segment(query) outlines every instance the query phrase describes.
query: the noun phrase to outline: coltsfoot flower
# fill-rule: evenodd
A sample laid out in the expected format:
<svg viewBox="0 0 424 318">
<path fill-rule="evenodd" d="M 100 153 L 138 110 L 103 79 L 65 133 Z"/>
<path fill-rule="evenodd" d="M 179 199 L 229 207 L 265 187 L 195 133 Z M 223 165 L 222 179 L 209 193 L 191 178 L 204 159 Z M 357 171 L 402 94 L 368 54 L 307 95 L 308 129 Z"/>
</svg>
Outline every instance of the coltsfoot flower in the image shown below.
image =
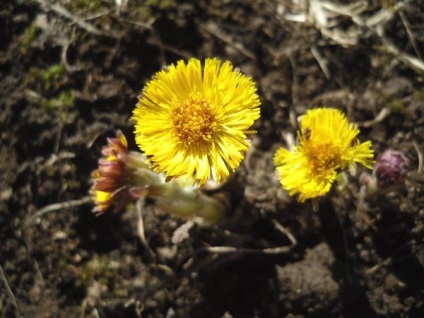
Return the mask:
<svg viewBox="0 0 424 318">
<path fill-rule="evenodd" d="M 168 179 L 183 176 L 194 179 L 202 185 L 211 177 L 218 183 L 224 181 L 240 164 L 250 145 L 245 135 L 255 132 L 249 129 L 260 114 L 259 107 L 260 103 L 253 80 L 234 68 L 230 62 L 222 62 L 217 59 L 206 59 L 203 66 L 198 59 L 190 59 L 187 63 L 180 61 L 157 73 L 144 89 L 132 117 L 135 122 L 135 132 L 137 144 L 152 164 L 152 169 L 166 175 Z"/>
<path fill-rule="evenodd" d="M 354 173 L 357 162 L 371 169 L 373 162 L 373 153 L 370 140 L 360 144 L 357 138 L 359 131 L 354 124 L 349 123 L 344 114 L 337 109 L 325 108 L 315 108 L 307 111 L 300 119 L 300 129 L 298 133 L 299 145 L 295 146 L 292 152 L 283 148 L 278 149 L 274 157 L 274 162 L 279 175 L 282 186 L 288 191 L 290 195 L 297 196 L 299 202 L 303 202 L 308 199 L 317 198 L 323 196 L 329 192 L 339 172 L 347 169 Z"/>
<path fill-rule="evenodd" d="M 94 213 L 103 214 L 112 204 L 117 203 L 119 207 L 135 198 L 149 185 L 158 183 L 162 180 L 160 176 L 150 171 L 143 155 L 139 153 L 129 151 L 127 141 L 123 133 L 119 129 L 116 133 L 116 138 L 108 138 L 108 144 L 102 150 L 103 157 L 99 161 L 99 168 L 92 173 L 93 184 L 90 192 L 95 203 Z M 137 192 L 137 196 L 132 194 Z"/>
<path fill-rule="evenodd" d="M 166 182 L 164 176 L 150 169 L 145 157 L 139 152 L 129 151 L 126 138 L 121 131 L 117 131 L 116 138 L 109 138 L 108 143 L 102 150 L 103 157 L 99 161 L 99 167 L 92 174 L 93 184 L 90 191 L 95 205 L 94 212 L 100 215 L 107 211 L 113 204 L 117 210 L 121 208 L 126 204 L 138 199 L 147 198 L 154 199 L 156 206 L 163 211 L 182 218 L 193 219 L 199 224 L 206 225 L 214 224 L 226 208 L 226 202 L 206 195 L 199 187 L 190 185 L 187 179 L 176 179 Z"/>
</svg>

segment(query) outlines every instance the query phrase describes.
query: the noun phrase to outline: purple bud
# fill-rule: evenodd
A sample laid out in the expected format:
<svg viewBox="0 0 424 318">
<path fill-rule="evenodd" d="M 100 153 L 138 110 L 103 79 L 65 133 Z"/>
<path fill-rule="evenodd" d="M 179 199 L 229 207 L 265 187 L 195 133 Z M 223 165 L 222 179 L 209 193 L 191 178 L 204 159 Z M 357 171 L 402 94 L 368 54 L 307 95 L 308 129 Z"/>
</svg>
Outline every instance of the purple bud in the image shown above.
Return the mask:
<svg viewBox="0 0 424 318">
<path fill-rule="evenodd" d="M 389 149 L 382 153 L 377 156 L 376 163 L 374 169 L 373 174 L 377 180 L 378 187 L 381 189 L 385 189 L 394 186 L 402 184 L 404 182 L 408 172 L 410 170 L 411 162 L 409 158 L 405 156 L 402 152 L 394 150 Z"/>
</svg>

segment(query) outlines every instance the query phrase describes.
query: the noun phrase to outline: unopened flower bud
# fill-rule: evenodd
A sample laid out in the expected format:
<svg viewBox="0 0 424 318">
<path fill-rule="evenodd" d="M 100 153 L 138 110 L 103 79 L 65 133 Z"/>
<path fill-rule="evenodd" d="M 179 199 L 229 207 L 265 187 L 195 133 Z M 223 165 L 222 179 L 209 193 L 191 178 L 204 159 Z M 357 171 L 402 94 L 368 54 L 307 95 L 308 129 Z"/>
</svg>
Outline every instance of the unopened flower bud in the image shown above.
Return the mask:
<svg viewBox="0 0 424 318">
<path fill-rule="evenodd" d="M 376 161 L 375 168 L 374 166 L 373 174 L 377 180 L 377 184 L 380 189 L 385 189 L 403 184 L 410 169 L 411 163 L 410 159 L 403 154 L 402 152 L 394 150 L 389 149 L 384 152 L 378 155 Z"/>
<path fill-rule="evenodd" d="M 147 189 L 151 186 L 162 182 L 162 178 L 150 170 L 142 154 L 134 152 L 128 150 L 127 141 L 125 137 L 121 131 L 116 131 L 116 138 L 107 138 L 108 144 L 101 150 L 104 157 L 99 160 L 99 168 L 92 173 L 93 184 L 90 192 L 96 205 L 93 211 L 99 214 L 104 213 L 112 204 L 118 203 L 118 208 L 137 198 L 144 197 L 148 191 L 142 193 L 134 190 L 143 186 Z"/>
<path fill-rule="evenodd" d="M 156 205 L 165 212 L 184 218 L 195 219 L 197 223 L 204 225 L 210 225 L 216 222 L 225 208 L 225 202 L 208 196 L 201 191 L 197 186 L 192 186 L 193 179 L 176 178 L 166 182 L 165 178 L 151 169 L 144 155 L 138 152 L 129 151 L 126 138 L 121 131 L 117 131 L 116 138 L 109 138 L 107 144 L 102 150 L 103 157 L 99 161 L 99 166 L 92 174 L 93 184 L 90 191 L 95 205 L 94 212 L 101 215 L 113 205 L 119 209 L 134 200 L 142 198 L 150 198 L 155 200 Z"/>
<path fill-rule="evenodd" d="M 411 168 L 411 162 L 409 158 L 405 156 L 402 152 L 391 149 L 390 148 L 377 156 L 375 165 L 372 174 L 364 173 L 360 176 L 360 182 L 363 186 L 361 191 L 368 196 L 372 196 L 386 193 L 395 190 L 397 190 L 403 187 L 405 180 Z"/>
</svg>

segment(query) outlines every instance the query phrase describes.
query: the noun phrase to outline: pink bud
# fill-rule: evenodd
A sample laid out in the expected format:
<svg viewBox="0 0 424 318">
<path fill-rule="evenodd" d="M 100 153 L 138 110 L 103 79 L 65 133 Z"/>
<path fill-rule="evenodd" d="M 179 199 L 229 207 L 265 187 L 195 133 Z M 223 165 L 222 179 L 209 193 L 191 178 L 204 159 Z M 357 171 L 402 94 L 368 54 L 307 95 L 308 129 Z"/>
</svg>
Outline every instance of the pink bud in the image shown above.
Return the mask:
<svg viewBox="0 0 424 318">
<path fill-rule="evenodd" d="M 378 155 L 376 161 L 374 169 L 373 174 L 377 180 L 377 184 L 379 188 L 384 189 L 394 186 L 402 184 L 404 182 L 409 170 L 410 170 L 411 162 L 409 158 L 405 156 L 402 152 L 394 150 L 389 149 L 384 152 Z"/>
</svg>

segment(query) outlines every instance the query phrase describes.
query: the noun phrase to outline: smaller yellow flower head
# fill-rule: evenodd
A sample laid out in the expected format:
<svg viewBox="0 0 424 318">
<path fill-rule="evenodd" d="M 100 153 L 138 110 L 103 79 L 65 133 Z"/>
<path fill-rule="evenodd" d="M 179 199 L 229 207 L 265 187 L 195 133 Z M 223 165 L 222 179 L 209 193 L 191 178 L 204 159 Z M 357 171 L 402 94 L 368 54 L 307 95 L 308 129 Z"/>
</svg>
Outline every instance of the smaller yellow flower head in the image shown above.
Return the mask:
<svg viewBox="0 0 424 318">
<path fill-rule="evenodd" d="M 344 114 L 337 109 L 325 108 L 317 108 L 308 111 L 300 120 L 300 130 L 298 134 L 299 144 L 291 152 L 283 148 L 278 149 L 274 157 L 274 163 L 278 172 L 282 186 L 292 195 L 297 195 L 300 202 L 327 194 L 340 171 L 349 169 L 351 171 L 355 170 L 356 162 L 372 169 L 373 159 L 373 153 L 370 140 L 360 144 L 357 139 L 359 132 L 355 125 L 348 122 Z"/>
<path fill-rule="evenodd" d="M 132 117 L 135 122 L 135 132 L 137 144 L 152 164 L 152 169 L 158 172 L 165 173 L 168 178 L 184 176 L 198 181 L 201 186 L 212 176 L 217 183 L 224 181 L 240 164 L 250 145 L 245 135 L 254 132 L 249 129 L 260 114 L 259 107 L 260 103 L 253 80 L 234 68 L 230 62 L 222 62 L 217 59 L 206 59 L 203 66 L 198 59 L 190 59 L 187 63 L 180 61 L 157 73 L 144 89 Z"/>
<path fill-rule="evenodd" d="M 123 188 L 125 188 L 127 180 L 127 168 L 121 157 L 128 154 L 128 145 L 125 136 L 121 131 L 116 131 L 116 138 L 109 138 L 107 146 L 103 147 L 102 152 L 103 156 L 99 161 L 99 165 L 98 169 L 94 170 L 92 174 L 92 178 L 93 184 L 90 190 L 91 195 L 95 204 L 94 211 L 100 214 L 104 213 L 114 202 L 118 200 Z"/>
</svg>

